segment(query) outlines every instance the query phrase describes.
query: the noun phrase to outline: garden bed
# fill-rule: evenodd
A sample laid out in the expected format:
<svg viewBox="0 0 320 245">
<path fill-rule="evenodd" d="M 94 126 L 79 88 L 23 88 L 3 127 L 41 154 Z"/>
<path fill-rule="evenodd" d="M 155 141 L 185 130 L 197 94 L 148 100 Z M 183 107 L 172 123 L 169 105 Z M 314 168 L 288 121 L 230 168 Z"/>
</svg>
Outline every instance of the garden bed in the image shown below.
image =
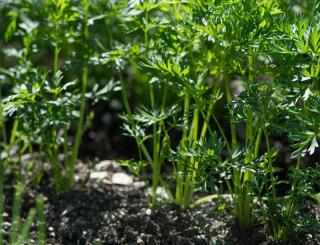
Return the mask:
<svg viewBox="0 0 320 245">
<path fill-rule="evenodd" d="M 73 189 L 58 197 L 53 196 L 54 190 L 50 187 L 50 183 L 44 183 L 35 190 L 26 189 L 23 205 L 23 213 L 27 212 L 34 205 L 35 195 L 44 194 L 47 237 L 46 244 L 50 245 L 87 244 L 247 244 L 277 244 L 268 237 L 265 225 L 261 224 L 247 231 L 240 231 L 235 224 L 234 218 L 231 214 L 232 210 L 231 203 L 227 202 L 223 210 L 219 206 L 219 200 L 204 202 L 194 208 L 183 210 L 179 207 L 163 201 L 155 210 L 149 209 L 147 201 L 147 189 L 145 183 L 126 172 L 113 162 L 105 161 L 90 170 L 85 164 L 79 164 L 76 175 L 77 183 Z M 302 234 L 298 240 L 293 240 L 291 244 L 320 244 L 320 233 L 316 234 Z M 304 212 L 312 211 L 320 223 L 320 206 L 308 201 L 305 204 Z M 4 227 L 9 231 L 11 225 L 8 219 Z M 31 232 L 31 236 L 36 240 L 36 232 Z M 123 178 L 111 178 L 120 174 Z M 9 205 L 6 210 L 11 210 Z"/>
</svg>

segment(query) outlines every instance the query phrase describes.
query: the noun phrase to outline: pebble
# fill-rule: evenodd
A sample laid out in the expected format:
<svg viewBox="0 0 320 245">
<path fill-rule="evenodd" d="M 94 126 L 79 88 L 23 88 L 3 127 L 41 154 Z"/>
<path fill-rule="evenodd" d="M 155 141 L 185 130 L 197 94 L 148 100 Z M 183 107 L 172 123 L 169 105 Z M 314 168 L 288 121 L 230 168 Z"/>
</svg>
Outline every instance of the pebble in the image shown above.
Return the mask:
<svg viewBox="0 0 320 245">
<path fill-rule="evenodd" d="M 70 205 L 69 204 L 63 212 L 62 211 L 62 216 L 66 216 L 65 215 L 75 209 L 74 208 L 74 207 Z"/>
<path fill-rule="evenodd" d="M 197 235 L 196 238 L 200 240 L 204 240 L 205 242 L 206 238 L 205 235 L 201 234 L 202 235 Z"/>
<path fill-rule="evenodd" d="M 120 166 L 119 163 L 115 162 L 111 160 L 104 160 L 100 162 L 94 166 L 94 169 L 97 171 L 111 171 L 120 170 Z"/>
<path fill-rule="evenodd" d="M 136 242 L 138 244 L 144 244 L 144 242 L 140 236 L 139 236 Z"/>
<path fill-rule="evenodd" d="M 95 172 L 91 172 L 90 175 L 90 179 L 101 180 L 108 177 L 108 173 L 107 172 L 93 171 Z"/>
<path fill-rule="evenodd" d="M 143 181 L 136 181 L 138 182 L 134 182 L 133 185 L 134 187 L 140 189 L 145 187 L 145 182 Z"/>
<path fill-rule="evenodd" d="M 113 184 L 124 185 L 130 185 L 134 182 L 133 181 L 132 177 L 131 177 L 125 173 L 121 172 L 119 172 L 114 174 L 113 174 L 112 178 L 112 182 Z"/>
<path fill-rule="evenodd" d="M 118 212 L 120 217 L 122 217 L 127 213 L 123 210 L 121 210 Z"/>
<path fill-rule="evenodd" d="M 152 210 L 151 209 L 147 209 L 146 211 L 146 215 L 150 216 L 152 212 Z"/>
</svg>

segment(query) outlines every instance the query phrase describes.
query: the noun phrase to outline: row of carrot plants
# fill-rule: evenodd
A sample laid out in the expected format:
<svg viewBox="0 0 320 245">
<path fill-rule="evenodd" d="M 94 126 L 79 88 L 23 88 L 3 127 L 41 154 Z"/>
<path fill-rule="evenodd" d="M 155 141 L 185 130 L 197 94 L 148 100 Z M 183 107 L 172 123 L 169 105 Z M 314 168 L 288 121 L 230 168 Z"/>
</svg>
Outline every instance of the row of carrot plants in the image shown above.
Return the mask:
<svg viewBox="0 0 320 245">
<path fill-rule="evenodd" d="M 300 228 L 312 227 L 312 222 L 296 214 L 305 198 L 313 198 L 319 184 L 319 167 L 316 162 L 303 161 L 306 156 L 315 154 L 318 150 L 319 130 L 319 78 L 320 64 L 319 60 L 320 44 L 318 4 L 314 1 L 310 12 L 292 8 L 281 1 L 198 1 L 179 2 L 143 1 L 131 1 L 125 11 L 127 28 L 140 32 L 144 38 L 139 40 L 139 53 L 132 56 L 131 48 L 136 48 L 136 43 L 131 43 L 124 51 L 122 56 L 113 58 L 126 60 L 131 67 L 133 59 L 137 59 L 137 73 L 145 74 L 145 84 L 149 89 L 150 100 L 133 111 L 128 105 L 123 116 L 125 133 L 136 140 L 141 161 L 125 162 L 138 169 L 148 165 L 152 172 L 152 193 L 149 200 L 151 206 L 157 206 L 157 190 L 160 186 L 165 189 L 170 201 L 186 208 L 192 206 L 195 192 L 208 185 L 219 199 L 227 193 L 232 197 L 235 218 L 240 229 L 249 229 L 255 225 L 254 212 L 260 212 L 274 240 L 287 241 L 288 235 Z M 279 136 L 290 144 L 292 164 L 289 168 L 289 179 L 279 179 L 280 169 L 274 164 L 280 153 L 272 144 L 272 139 Z M 172 176 L 164 176 L 161 170 L 163 165 L 168 163 L 172 166 Z M 128 104 L 126 83 L 121 82 L 123 99 Z M 278 190 L 283 181 L 287 184 L 286 194 L 280 194 Z M 312 167 L 304 168 L 302 162 Z M 241 89 L 241 94 L 235 91 Z"/>
<path fill-rule="evenodd" d="M 194 199 L 199 191 L 207 190 L 220 200 L 231 197 L 235 219 L 240 229 L 248 229 L 257 224 L 254 215 L 257 211 L 275 240 L 287 241 L 289 232 L 318 227 L 309 219 L 305 219 L 297 212 L 306 198 L 317 199 L 320 173 L 318 164 L 309 160 L 312 155 L 319 155 L 320 121 L 319 73 L 320 65 L 319 2 L 315 1 L 293 5 L 291 1 L 215 0 L 158 1 L 148 0 L 113 1 L 109 2 L 84 0 L 77 3 L 65 0 L 27 1 L 12 1 L 2 7 L 1 43 L 4 47 L 0 56 L 1 90 L 1 153 L 2 172 L 11 168 L 19 182 L 24 182 L 31 171 L 33 178 L 30 185 L 38 185 L 43 178 L 45 162 L 50 162 L 54 181 L 54 187 L 57 194 L 72 188 L 81 139 L 94 117 L 88 108 L 119 90 L 122 97 L 124 112 L 122 116 L 124 134 L 133 138 L 137 145 L 138 158 L 121 162 L 139 176 L 147 168 L 152 172 L 149 205 L 154 208 L 161 204 L 157 195 L 159 187 L 164 189 L 170 201 L 186 209 L 201 201 Z M 281 153 L 274 145 L 274 138 L 280 138 L 291 147 L 291 164 L 288 178 L 279 180 L 279 173 L 283 170 L 275 165 Z M 21 164 L 21 157 L 28 153 L 31 157 L 26 166 Z M 171 166 L 172 174 L 164 174 L 164 165 Z M 287 193 L 279 193 L 279 187 L 285 183 Z"/>
</svg>

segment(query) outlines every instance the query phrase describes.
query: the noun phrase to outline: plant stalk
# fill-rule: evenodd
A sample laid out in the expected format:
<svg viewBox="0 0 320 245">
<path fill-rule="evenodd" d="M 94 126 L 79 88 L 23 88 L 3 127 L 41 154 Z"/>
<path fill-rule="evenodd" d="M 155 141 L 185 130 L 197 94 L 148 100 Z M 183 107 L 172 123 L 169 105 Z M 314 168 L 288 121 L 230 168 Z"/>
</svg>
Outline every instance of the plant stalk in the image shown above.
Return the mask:
<svg viewBox="0 0 320 245">
<path fill-rule="evenodd" d="M 85 63 L 83 64 L 82 73 L 82 88 L 81 93 L 80 112 L 80 116 L 75 137 L 73 148 L 72 155 L 69 168 L 68 183 L 68 187 L 71 188 L 73 183 L 75 171 L 75 166 L 77 161 L 81 139 L 81 138 L 83 134 L 83 130 L 85 114 L 86 100 L 86 96 L 88 81 L 88 67 L 87 60 L 88 58 L 86 53 L 84 57 Z M 89 8 L 89 0 L 83 0 L 84 12 L 84 41 L 87 47 L 87 44 L 89 36 L 88 22 Z"/>
</svg>

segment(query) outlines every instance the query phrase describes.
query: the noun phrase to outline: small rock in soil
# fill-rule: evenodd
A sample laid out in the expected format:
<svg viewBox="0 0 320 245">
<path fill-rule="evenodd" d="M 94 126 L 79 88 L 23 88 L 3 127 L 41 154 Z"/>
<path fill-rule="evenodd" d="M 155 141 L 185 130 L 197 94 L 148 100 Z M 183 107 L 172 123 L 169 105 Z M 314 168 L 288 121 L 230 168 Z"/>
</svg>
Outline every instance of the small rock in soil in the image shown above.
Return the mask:
<svg viewBox="0 0 320 245">
<path fill-rule="evenodd" d="M 97 171 L 93 171 L 95 172 L 91 172 L 90 175 L 90 179 L 97 180 L 101 180 L 108 177 L 108 173 L 107 172 Z"/>
<path fill-rule="evenodd" d="M 119 163 L 116 162 L 111 160 L 105 160 L 103 161 L 102 161 L 95 165 L 94 168 L 97 171 L 119 171 L 121 168 L 119 164 Z"/>
<path fill-rule="evenodd" d="M 113 174 L 112 178 L 112 182 L 113 184 L 122 185 L 131 185 L 133 182 L 133 178 L 128 175 L 127 174 L 122 172 L 118 172 L 118 173 Z"/>
</svg>

